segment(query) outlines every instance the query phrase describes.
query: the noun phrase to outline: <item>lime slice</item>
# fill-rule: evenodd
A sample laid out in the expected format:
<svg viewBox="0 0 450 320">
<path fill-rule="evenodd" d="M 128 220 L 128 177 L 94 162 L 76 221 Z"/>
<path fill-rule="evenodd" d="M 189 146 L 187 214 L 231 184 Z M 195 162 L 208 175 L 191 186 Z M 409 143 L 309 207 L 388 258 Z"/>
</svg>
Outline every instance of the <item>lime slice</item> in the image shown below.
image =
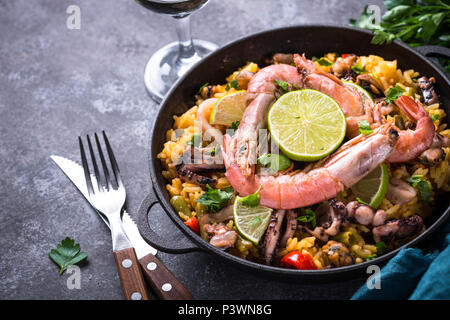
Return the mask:
<svg viewBox="0 0 450 320">
<path fill-rule="evenodd" d="M 234 202 L 233 208 L 234 222 L 237 229 L 240 235 L 253 243 L 257 245 L 264 234 L 268 226 L 271 217 L 272 209 L 259 205 L 255 207 L 244 206 L 240 201 L 241 197 L 237 196 Z"/>
<path fill-rule="evenodd" d="M 343 81 L 344 84 L 354 89 L 361 95 L 363 102 L 363 104 L 366 100 L 367 99 L 371 100 L 371 102 L 375 102 L 374 101 L 370 94 L 365 89 L 358 85 L 352 82 L 347 81 Z"/>
<path fill-rule="evenodd" d="M 336 101 L 324 94 L 318 91 L 309 89 L 293 91 L 283 95 L 274 103 L 269 112 L 268 119 L 269 129 L 272 137 L 287 156 L 293 160 L 306 161 L 312 161 L 320 159 L 333 152 L 342 142 L 345 136 L 346 130 L 346 120 L 343 112 Z"/>
<path fill-rule="evenodd" d="M 230 126 L 233 122 L 241 120 L 243 115 L 246 108 L 245 91 L 241 90 L 224 96 L 220 98 L 214 107 L 210 117 L 210 123 L 213 124 L 223 125 Z"/>
<path fill-rule="evenodd" d="M 351 189 L 356 196 L 361 200 L 370 205 L 371 207 L 376 208 L 380 205 L 388 189 L 389 179 L 389 175 L 387 165 L 383 163 L 372 171 L 365 177 L 352 187 Z"/>
</svg>

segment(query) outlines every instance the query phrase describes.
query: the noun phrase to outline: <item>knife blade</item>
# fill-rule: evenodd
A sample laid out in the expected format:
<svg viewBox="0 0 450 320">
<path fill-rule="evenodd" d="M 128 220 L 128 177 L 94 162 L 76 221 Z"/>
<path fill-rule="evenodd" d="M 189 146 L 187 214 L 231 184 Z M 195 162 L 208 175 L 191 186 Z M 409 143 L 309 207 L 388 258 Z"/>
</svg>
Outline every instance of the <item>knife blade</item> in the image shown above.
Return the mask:
<svg viewBox="0 0 450 320">
<path fill-rule="evenodd" d="M 61 156 L 51 155 L 50 157 L 77 188 L 87 201 L 90 203 L 83 168 L 77 163 Z M 132 244 L 136 252 L 137 258 L 140 259 L 148 254 L 156 255 L 157 250 L 148 244 L 141 236 L 135 223 L 129 214 L 124 210 L 122 217 L 122 222 L 126 235 Z M 94 208 L 94 209 L 109 228 L 109 223 L 104 215 Z M 95 186 L 96 181 L 95 177 L 91 175 L 92 182 Z"/>
<path fill-rule="evenodd" d="M 161 299 L 170 300 L 190 300 L 195 299 L 187 289 L 156 256 L 157 250 L 151 246 L 142 238 L 136 225 L 128 213 L 124 211 L 122 217 L 122 222 L 126 235 L 135 249 L 136 255 L 141 266 L 143 273 L 153 290 Z M 50 157 L 76 187 L 89 203 L 92 205 L 89 200 L 87 187 L 83 169 L 78 163 L 63 157 L 55 155 L 51 155 Z M 99 212 L 95 210 L 106 224 L 109 228 L 108 220 Z M 92 183 L 96 183 L 95 177 L 91 175 Z"/>
</svg>

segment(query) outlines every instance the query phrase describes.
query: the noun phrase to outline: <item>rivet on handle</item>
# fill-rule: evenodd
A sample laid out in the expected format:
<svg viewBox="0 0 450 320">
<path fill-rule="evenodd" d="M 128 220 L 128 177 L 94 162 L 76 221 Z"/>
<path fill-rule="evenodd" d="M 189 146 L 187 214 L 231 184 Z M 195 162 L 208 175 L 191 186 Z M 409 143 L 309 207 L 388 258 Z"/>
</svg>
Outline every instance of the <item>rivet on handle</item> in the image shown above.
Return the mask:
<svg viewBox="0 0 450 320">
<path fill-rule="evenodd" d="M 157 264 L 153 262 L 151 262 L 147 264 L 147 269 L 151 271 L 155 270 L 157 268 Z"/>
<path fill-rule="evenodd" d="M 122 262 L 122 266 L 125 268 L 130 268 L 132 265 L 132 261 L 129 259 L 124 259 Z"/>
<path fill-rule="evenodd" d="M 131 299 L 134 300 L 140 300 L 142 299 L 142 295 L 138 292 L 134 292 L 133 294 L 132 292 Z"/>
<path fill-rule="evenodd" d="M 166 292 L 170 291 L 172 289 L 172 285 L 170 283 L 166 283 L 162 285 L 162 290 Z"/>
</svg>

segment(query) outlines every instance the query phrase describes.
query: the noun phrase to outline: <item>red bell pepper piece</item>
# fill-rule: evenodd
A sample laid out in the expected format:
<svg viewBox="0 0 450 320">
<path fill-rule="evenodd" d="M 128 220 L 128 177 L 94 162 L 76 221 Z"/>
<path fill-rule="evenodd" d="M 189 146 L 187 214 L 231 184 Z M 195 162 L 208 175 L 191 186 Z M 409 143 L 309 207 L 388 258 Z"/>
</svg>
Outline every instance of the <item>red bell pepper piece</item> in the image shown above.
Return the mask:
<svg viewBox="0 0 450 320">
<path fill-rule="evenodd" d="M 294 251 L 287 254 L 283 257 L 281 261 L 282 265 L 286 268 L 302 270 L 316 270 L 317 268 L 312 257 L 308 254 L 304 254 L 300 251 Z"/>
<path fill-rule="evenodd" d="M 185 220 L 185 224 L 191 228 L 195 233 L 200 234 L 200 229 L 198 219 L 195 217 L 190 217 L 186 222 Z"/>
</svg>

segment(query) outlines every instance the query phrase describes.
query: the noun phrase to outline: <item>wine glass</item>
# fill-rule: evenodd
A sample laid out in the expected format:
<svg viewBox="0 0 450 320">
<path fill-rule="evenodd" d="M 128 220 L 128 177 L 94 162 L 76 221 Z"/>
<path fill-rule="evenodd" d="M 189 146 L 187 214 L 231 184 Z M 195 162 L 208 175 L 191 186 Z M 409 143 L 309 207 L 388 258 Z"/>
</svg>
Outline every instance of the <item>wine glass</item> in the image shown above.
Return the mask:
<svg viewBox="0 0 450 320">
<path fill-rule="evenodd" d="M 176 80 L 180 77 L 195 63 L 212 51 L 219 47 L 211 42 L 196 39 L 192 40 L 190 25 L 190 13 L 202 8 L 209 0 L 135 0 L 140 4 L 146 8 L 158 13 L 168 14 L 175 18 L 176 22 L 176 29 L 178 37 L 178 41 L 170 43 L 163 47 L 153 54 L 146 66 L 144 76 L 145 85 L 150 95 L 155 101 L 160 102 Z"/>
</svg>

